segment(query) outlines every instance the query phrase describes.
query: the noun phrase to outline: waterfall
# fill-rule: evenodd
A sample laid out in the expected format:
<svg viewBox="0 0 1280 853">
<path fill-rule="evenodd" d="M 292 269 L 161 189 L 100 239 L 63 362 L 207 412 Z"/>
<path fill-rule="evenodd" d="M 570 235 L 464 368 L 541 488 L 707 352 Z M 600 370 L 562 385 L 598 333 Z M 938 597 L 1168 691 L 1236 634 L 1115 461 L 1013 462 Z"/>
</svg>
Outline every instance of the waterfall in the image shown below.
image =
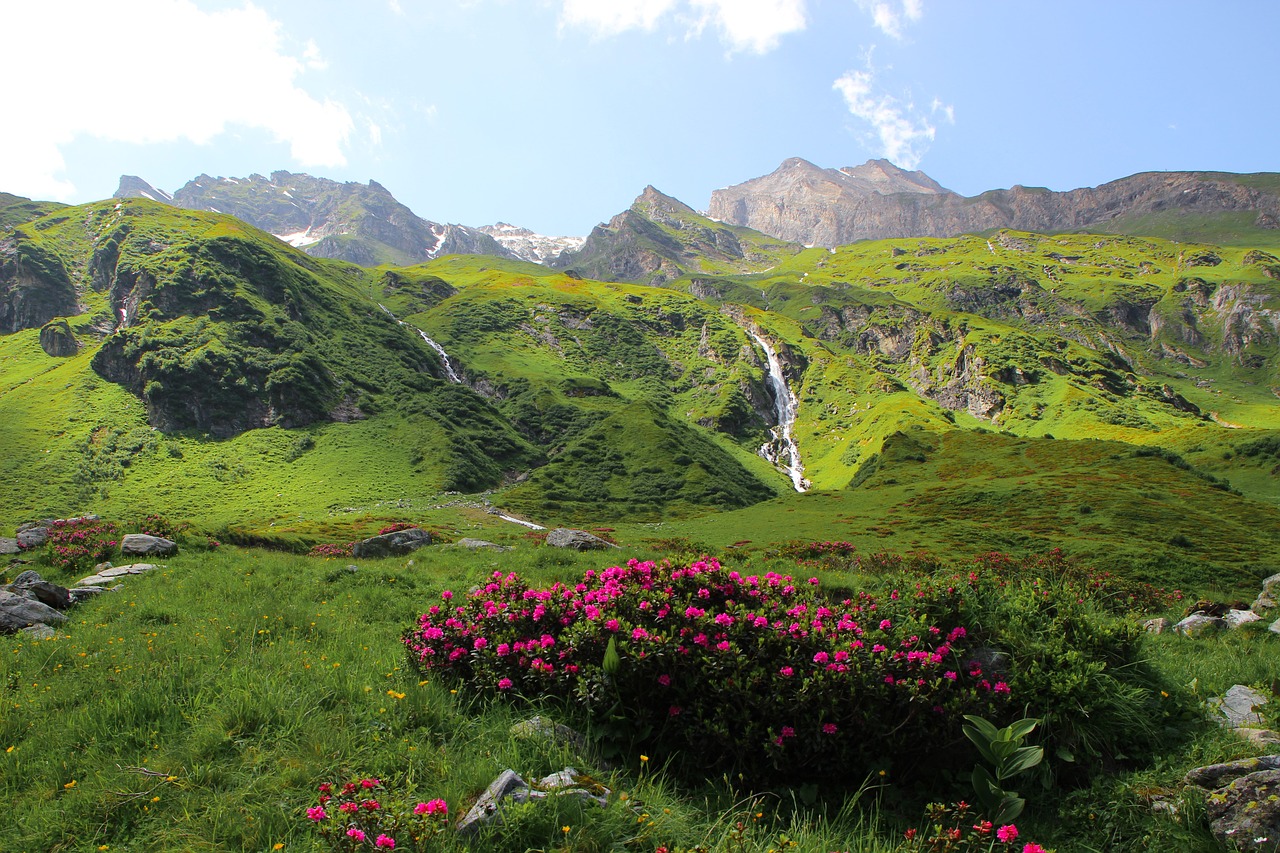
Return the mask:
<svg viewBox="0 0 1280 853">
<path fill-rule="evenodd" d="M 424 341 L 428 345 L 440 356 L 448 379 L 455 384 L 462 384 L 463 380 L 453 367 L 449 356 L 442 346 L 434 340 L 423 330 L 414 326 L 409 326 L 415 330 Z M 394 319 L 400 326 L 408 326 L 406 322 L 395 317 L 394 313 L 378 302 L 378 307 Z"/>
<path fill-rule="evenodd" d="M 442 346 L 432 339 L 422 330 L 414 327 L 423 340 L 432 348 L 437 352 L 441 359 L 447 375 L 450 381 L 456 384 L 461 384 L 462 380 L 452 366 L 450 358 Z"/>
<path fill-rule="evenodd" d="M 747 328 L 748 335 L 765 351 L 768 367 L 767 382 L 774 395 L 777 426 L 770 429 L 775 438 L 761 447 L 759 452 L 765 458 L 785 471 L 792 481 L 796 492 L 805 492 L 809 486 L 809 481 L 804 476 L 798 447 L 793 437 L 793 432 L 798 406 L 797 398 L 787 384 L 780 359 L 771 345 L 755 328 Z"/>
</svg>

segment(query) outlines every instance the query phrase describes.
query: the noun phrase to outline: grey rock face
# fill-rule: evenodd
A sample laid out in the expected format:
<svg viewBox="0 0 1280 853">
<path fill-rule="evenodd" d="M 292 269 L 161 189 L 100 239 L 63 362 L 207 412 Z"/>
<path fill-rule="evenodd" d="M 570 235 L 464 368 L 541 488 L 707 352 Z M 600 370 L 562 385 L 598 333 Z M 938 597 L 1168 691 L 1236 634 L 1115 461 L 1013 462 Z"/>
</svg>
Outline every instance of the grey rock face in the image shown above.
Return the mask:
<svg viewBox="0 0 1280 853">
<path fill-rule="evenodd" d="M 1190 637 L 1202 636 L 1226 630 L 1230 627 L 1228 622 L 1224 619 L 1199 613 L 1195 613 L 1178 622 L 1172 629 L 1177 633 Z"/>
<path fill-rule="evenodd" d="M 585 531 L 566 528 L 557 528 L 547 535 L 546 544 L 553 547 L 568 548 L 579 551 L 598 550 L 619 547 Z"/>
<path fill-rule="evenodd" d="M 1016 186 L 967 198 L 947 190 L 922 173 L 904 171 L 885 161 L 871 161 L 855 168 L 825 169 L 794 157 L 768 175 L 713 192 L 708 211 L 710 217 L 802 244 L 833 247 L 861 240 L 903 237 L 948 237 L 1002 228 L 1047 233 L 1074 231 L 1121 216 L 1164 210 L 1211 212 L 1234 210 L 1261 211 L 1274 217 L 1280 204 L 1275 196 L 1208 173 L 1168 172 L 1138 174 L 1099 186 L 1062 192 Z"/>
<path fill-rule="evenodd" d="M 1227 612 L 1223 618 L 1233 628 L 1252 622 L 1261 620 L 1261 616 L 1251 610 L 1233 610 Z"/>
<path fill-rule="evenodd" d="M 17 538 L 0 537 L 0 556 L 10 556 L 19 554 L 21 550 L 19 547 Z"/>
<path fill-rule="evenodd" d="M 69 592 L 66 588 L 44 580 L 36 571 L 23 571 L 12 583 L 0 588 L 40 602 L 50 607 L 60 610 L 66 610 L 71 603 Z"/>
<path fill-rule="evenodd" d="M 454 543 L 457 546 L 473 550 L 478 549 L 487 549 L 502 552 L 512 550 L 506 546 L 502 546 L 483 540 L 471 538 L 463 538 Z"/>
<path fill-rule="evenodd" d="M 1271 769 L 1255 772 L 1237 779 L 1225 787 L 1212 792 L 1207 799 L 1207 812 L 1212 833 L 1226 848 L 1244 851 L 1275 851 L 1280 840 L 1280 770 Z"/>
<path fill-rule="evenodd" d="M 48 528 L 41 526 L 18 531 L 16 541 L 21 549 L 29 549 L 41 547 L 48 542 Z"/>
<path fill-rule="evenodd" d="M 92 575 L 86 577 L 77 582 L 77 587 L 86 588 L 102 587 L 125 576 L 142 574 L 156 569 L 157 565 L 145 563 L 139 563 L 117 567 L 108 567 Z"/>
<path fill-rule="evenodd" d="M 1224 786 L 1237 779 L 1252 773 L 1265 770 L 1280 770 L 1280 755 L 1268 755 L 1255 758 L 1251 758 L 1194 768 L 1183 777 L 1186 784 L 1211 790 Z"/>
<path fill-rule="evenodd" d="M 498 776 L 458 825 L 457 832 L 464 835 L 474 832 L 479 826 L 502 819 L 500 813 L 504 800 L 519 803 L 555 796 L 571 796 L 606 807 L 610 790 L 584 777 L 573 767 L 567 767 L 561 771 L 545 777 L 532 786 L 523 780 L 515 771 L 508 769 Z"/>
<path fill-rule="evenodd" d="M 65 622 L 67 618 L 64 614 L 40 602 L 3 589 L 0 593 L 0 633 L 12 633 L 32 625 L 56 625 Z"/>
<path fill-rule="evenodd" d="M 360 558 L 376 558 L 403 555 L 430 544 L 431 540 L 430 534 L 418 528 L 411 528 L 406 530 L 398 531 L 369 538 L 354 544 L 353 556 Z"/>
<path fill-rule="evenodd" d="M 72 331 L 68 322 L 64 318 L 50 322 L 41 328 L 39 339 L 40 345 L 46 354 L 52 357 L 69 357 L 78 354 L 80 348 L 78 340 Z"/>
<path fill-rule="evenodd" d="M 1244 685 L 1235 685 L 1228 690 L 1224 696 L 1210 701 L 1210 705 L 1220 714 L 1220 721 L 1233 728 L 1265 726 L 1266 720 L 1254 709 L 1264 707 L 1271 697 Z"/>
<path fill-rule="evenodd" d="M 40 640 L 51 639 L 57 635 L 57 631 L 48 625 L 40 624 L 38 625 L 32 625 L 22 629 L 22 633 L 26 634 L 31 640 Z"/>
<path fill-rule="evenodd" d="M 121 551 L 124 556 L 158 557 L 171 556 L 178 552 L 178 547 L 176 543 L 165 538 L 142 534 L 128 534 L 121 540 Z"/>
<path fill-rule="evenodd" d="M 1171 628 L 1172 624 L 1168 618 L 1160 617 L 1144 621 L 1143 626 L 1144 631 L 1150 633 L 1159 634 L 1163 633 Z"/>
</svg>

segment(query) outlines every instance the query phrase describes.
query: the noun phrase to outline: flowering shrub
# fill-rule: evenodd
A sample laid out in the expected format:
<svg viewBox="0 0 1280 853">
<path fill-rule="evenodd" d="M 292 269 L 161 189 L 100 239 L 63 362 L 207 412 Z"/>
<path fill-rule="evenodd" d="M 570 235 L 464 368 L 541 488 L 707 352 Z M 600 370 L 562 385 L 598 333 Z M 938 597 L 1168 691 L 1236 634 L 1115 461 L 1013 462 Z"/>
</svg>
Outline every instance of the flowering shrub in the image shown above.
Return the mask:
<svg viewBox="0 0 1280 853">
<path fill-rule="evenodd" d="M 1005 678 L 1024 697 L 1020 711 L 1041 720 L 1042 743 L 1053 762 L 1041 766 L 1037 772 L 1055 774 L 1059 781 L 1080 781 L 1105 763 L 1114 763 L 1121 755 L 1137 762 L 1157 746 L 1163 727 L 1180 724 L 1194 703 L 1186 691 L 1167 682 L 1143 661 L 1141 626 L 1133 619 L 1122 617 L 1129 605 L 1117 606 L 1118 583 L 1077 566 L 1057 551 L 1020 561 L 998 554 L 981 555 L 965 568 L 940 568 L 925 576 L 907 572 L 886 577 L 883 582 L 902 588 L 930 620 L 963 622 L 969 627 L 974 645 L 985 649 L 989 670 L 1008 673 Z M 999 726 L 1014 720 L 1009 716 L 994 718 Z"/>
<path fill-rule="evenodd" d="M 489 583 L 460 601 L 448 590 L 404 637 L 413 664 L 423 672 L 445 672 L 489 693 L 560 697 L 585 708 L 603 734 L 673 759 L 687 755 L 700 773 L 730 770 L 771 779 L 793 776 L 861 779 L 891 754 L 901 767 L 929 755 L 930 771 L 937 771 L 939 749 L 959 740 L 963 713 L 987 713 L 1006 704 L 1012 691 L 1005 681 L 988 679 L 976 664 L 966 666 L 967 630 L 959 622 L 925 620 L 913 604 L 895 594 L 880 600 L 864 594 L 836 603 L 823 599 L 817 578 L 802 581 L 773 573 L 744 576 L 707 559 L 685 567 L 634 561 L 622 567 L 588 571 L 580 583 L 534 590 L 514 574 L 495 573 Z"/>
<path fill-rule="evenodd" d="M 449 821 L 447 803 L 442 799 L 411 803 L 388 791 L 378 778 L 364 778 L 339 785 L 327 783 L 319 785 L 317 805 L 306 810 L 306 817 L 327 842 L 332 850 L 393 849 L 420 851 L 427 850 L 433 837 L 446 829 Z"/>
<path fill-rule="evenodd" d="M 336 543 L 331 544 L 322 544 L 312 547 L 308 553 L 308 556 L 316 557 L 337 558 L 351 557 L 353 555 L 354 543 L 348 543 L 342 544 Z"/>
<path fill-rule="evenodd" d="M 164 516 L 157 514 L 150 514 L 145 516 L 134 525 L 137 532 L 148 535 L 165 538 L 172 540 L 176 537 L 178 528 Z"/>
<path fill-rule="evenodd" d="M 119 534 L 117 526 L 110 521 L 83 519 L 56 520 L 48 529 L 49 558 L 54 565 L 64 568 L 78 570 L 90 567 L 105 560 L 112 555 L 118 544 Z"/>
<path fill-rule="evenodd" d="M 379 530 L 378 535 L 383 535 L 419 527 L 415 524 L 406 522 L 395 522 Z"/>
<path fill-rule="evenodd" d="M 1036 843 L 1025 843 L 1020 849 L 1016 843 L 1020 833 L 1014 824 L 997 825 L 973 812 L 970 806 L 963 801 L 950 806 L 935 802 L 926 807 L 927 826 L 923 829 L 912 828 L 906 831 L 903 843 L 898 846 L 897 853 L 987 853 L 991 851 L 1007 851 L 1011 853 L 1053 853 Z"/>
<path fill-rule="evenodd" d="M 779 557 L 794 560 L 799 567 L 808 569 L 845 570 L 856 568 L 859 562 L 854 544 L 844 541 L 834 541 L 812 542 L 795 540 L 782 544 L 778 549 Z"/>
</svg>

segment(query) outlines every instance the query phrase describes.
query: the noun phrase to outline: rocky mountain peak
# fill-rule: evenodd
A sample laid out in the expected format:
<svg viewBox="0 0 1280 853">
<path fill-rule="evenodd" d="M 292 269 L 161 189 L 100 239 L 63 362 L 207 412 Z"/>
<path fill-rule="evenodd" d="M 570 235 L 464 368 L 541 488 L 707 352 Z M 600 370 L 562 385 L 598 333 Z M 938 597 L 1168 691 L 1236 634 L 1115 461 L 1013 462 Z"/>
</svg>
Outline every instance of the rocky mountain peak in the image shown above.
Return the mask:
<svg viewBox="0 0 1280 853">
<path fill-rule="evenodd" d="M 164 203 L 172 203 L 173 197 L 170 193 L 156 188 L 148 182 L 138 176 L 122 175 L 117 189 L 113 195 L 114 198 L 146 198 Z"/>
<path fill-rule="evenodd" d="M 838 172 L 862 182 L 875 192 L 882 194 L 889 194 L 903 192 L 928 193 L 947 193 L 947 190 L 922 171 L 905 171 L 886 159 L 872 159 L 859 166 L 840 168 Z"/>
<path fill-rule="evenodd" d="M 632 204 L 631 208 L 651 218 L 664 218 L 663 214 L 669 216 L 696 215 L 696 211 L 684 203 L 673 197 L 666 195 L 649 184 Z"/>
</svg>

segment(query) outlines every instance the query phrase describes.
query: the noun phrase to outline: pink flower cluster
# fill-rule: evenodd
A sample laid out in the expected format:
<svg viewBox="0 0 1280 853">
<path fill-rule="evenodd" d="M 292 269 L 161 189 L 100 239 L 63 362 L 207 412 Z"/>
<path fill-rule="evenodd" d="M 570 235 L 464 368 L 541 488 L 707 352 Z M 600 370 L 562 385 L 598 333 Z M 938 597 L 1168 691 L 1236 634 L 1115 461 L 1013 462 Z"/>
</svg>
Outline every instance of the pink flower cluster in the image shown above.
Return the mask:
<svg viewBox="0 0 1280 853">
<path fill-rule="evenodd" d="M 706 558 L 687 566 L 639 561 L 585 573 L 581 582 L 534 589 L 513 573 L 495 572 L 487 583 L 463 598 L 446 591 L 403 638 L 413 663 L 423 672 L 444 672 L 489 692 L 559 697 L 591 707 L 609 707 L 618 694 L 638 726 L 651 727 L 670 745 L 722 741 L 739 754 L 743 743 L 753 743 L 758 758 L 779 752 L 835 757 L 831 743 L 873 742 L 876 730 L 913 734 L 897 724 L 904 716 L 922 728 L 913 733 L 917 739 L 944 717 L 953 729 L 959 712 L 983 712 L 1009 695 L 1007 683 L 990 684 L 963 664 L 967 631 L 962 625 L 930 625 L 898 594 L 882 601 L 865 594 L 838 602 L 826 599 L 816 578 L 800 582 L 775 572 L 742 575 Z M 622 666 L 606 679 L 601 664 L 611 641 Z M 743 730 L 744 713 L 756 727 Z"/>
<path fill-rule="evenodd" d="M 334 849 L 352 849 L 367 843 L 378 849 L 393 850 L 397 847 L 396 835 L 412 840 L 409 846 L 419 850 L 418 844 L 447 829 L 449 809 L 444 799 L 434 799 L 409 806 L 393 796 L 376 776 L 349 781 L 339 787 L 329 782 L 319 785 L 318 805 L 306 809 L 306 816 Z M 384 801 L 372 798 L 375 792 L 381 792 Z"/>
</svg>

